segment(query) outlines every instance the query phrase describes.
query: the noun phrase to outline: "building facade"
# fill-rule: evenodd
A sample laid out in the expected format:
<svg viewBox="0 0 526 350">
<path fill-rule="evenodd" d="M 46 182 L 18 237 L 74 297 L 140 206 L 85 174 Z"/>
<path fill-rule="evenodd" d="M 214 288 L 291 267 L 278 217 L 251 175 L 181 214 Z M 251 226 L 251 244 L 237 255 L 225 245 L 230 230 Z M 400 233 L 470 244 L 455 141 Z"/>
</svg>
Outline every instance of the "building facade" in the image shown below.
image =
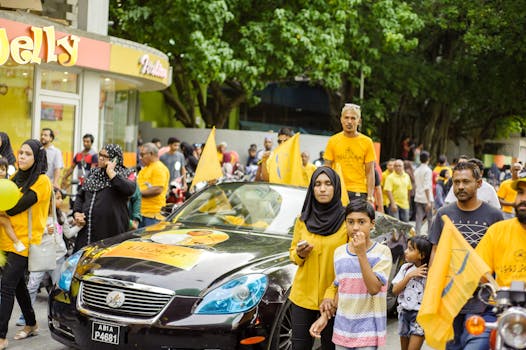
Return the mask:
<svg viewBox="0 0 526 350">
<path fill-rule="evenodd" d="M 49 127 L 55 131 L 55 145 L 63 151 L 66 167 L 71 163 L 71 155 L 82 149 L 82 134 L 89 133 L 95 136 L 95 149 L 109 142 L 121 144 L 126 152 L 125 161 L 128 165 L 134 165 L 139 121 L 139 92 L 165 89 L 171 84 L 172 74 L 167 55 L 147 46 L 106 35 L 107 29 L 107 0 L 94 0 L 86 3 L 92 5 L 81 9 L 85 16 L 78 17 L 88 31 L 68 26 L 25 11 L 0 11 L 0 130 L 8 133 L 15 152 L 24 140 L 31 138 L 39 138 L 41 128 Z M 90 18 L 101 23 L 89 24 Z M 89 30 L 90 25 L 99 30 Z"/>
</svg>

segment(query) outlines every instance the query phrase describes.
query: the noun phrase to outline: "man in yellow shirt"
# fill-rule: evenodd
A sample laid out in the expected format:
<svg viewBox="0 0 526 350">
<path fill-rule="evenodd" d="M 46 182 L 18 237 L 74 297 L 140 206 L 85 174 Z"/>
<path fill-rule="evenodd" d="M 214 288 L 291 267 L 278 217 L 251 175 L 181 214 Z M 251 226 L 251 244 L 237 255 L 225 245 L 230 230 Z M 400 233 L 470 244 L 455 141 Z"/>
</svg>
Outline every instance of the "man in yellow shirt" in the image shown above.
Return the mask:
<svg viewBox="0 0 526 350">
<path fill-rule="evenodd" d="M 500 203 L 502 207 L 503 215 L 505 219 L 515 218 L 513 207 L 514 203 L 517 192 L 512 188 L 512 182 L 518 179 L 518 175 L 522 168 L 521 163 L 516 162 L 518 163 L 514 163 L 511 169 L 512 175 L 511 179 L 504 180 L 500 185 L 497 195 Z"/>
<path fill-rule="evenodd" d="M 484 236 L 476 247 L 476 251 L 496 275 L 496 280 L 500 287 L 509 287 L 512 281 L 521 281 L 526 282 L 526 253 L 526 172 L 518 174 L 518 178 L 512 181 L 511 188 L 516 191 L 516 197 L 514 201 L 515 217 L 510 219 L 497 222 L 490 226 Z"/>
<path fill-rule="evenodd" d="M 140 156 L 144 166 L 139 173 L 137 179 L 137 183 L 140 189 L 142 197 L 141 206 L 141 214 L 143 218 L 139 227 L 144 227 L 159 222 L 162 217 L 160 213 L 161 209 L 166 203 L 166 195 L 170 176 L 168 168 L 159 160 L 158 153 L 158 148 L 152 143 L 146 143 L 141 147 Z"/>
<path fill-rule="evenodd" d="M 394 162 L 394 172 L 386 177 L 384 189 L 387 193 L 389 200 L 389 213 L 390 215 L 399 219 L 404 222 L 409 222 L 409 214 L 410 202 L 409 204 L 410 193 L 412 186 L 411 180 L 409 176 L 404 170 L 404 165 L 402 160 L 398 159 Z"/>
<path fill-rule="evenodd" d="M 356 197 L 364 197 L 369 202 L 374 205 L 374 190 L 375 186 L 374 163 L 376 156 L 372 140 L 358 131 L 359 126 L 361 123 L 361 107 L 355 104 L 348 103 L 344 105 L 341 115 L 342 132 L 334 135 L 329 138 L 324 154 L 325 166 L 335 168 L 335 162 L 341 165 L 344 181 L 350 200 Z"/>
</svg>

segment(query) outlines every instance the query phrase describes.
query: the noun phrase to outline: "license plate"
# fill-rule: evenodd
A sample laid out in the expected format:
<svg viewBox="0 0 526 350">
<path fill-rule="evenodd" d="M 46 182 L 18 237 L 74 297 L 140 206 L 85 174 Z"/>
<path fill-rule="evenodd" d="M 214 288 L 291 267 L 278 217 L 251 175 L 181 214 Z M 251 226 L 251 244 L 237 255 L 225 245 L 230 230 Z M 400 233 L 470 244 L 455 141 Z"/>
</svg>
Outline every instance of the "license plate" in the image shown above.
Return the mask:
<svg viewBox="0 0 526 350">
<path fill-rule="evenodd" d="M 102 322 L 92 321 L 92 340 L 100 342 L 112 344 L 117 345 L 119 344 L 120 332 L 120 326 L 118 325 Z"/>
</svg>

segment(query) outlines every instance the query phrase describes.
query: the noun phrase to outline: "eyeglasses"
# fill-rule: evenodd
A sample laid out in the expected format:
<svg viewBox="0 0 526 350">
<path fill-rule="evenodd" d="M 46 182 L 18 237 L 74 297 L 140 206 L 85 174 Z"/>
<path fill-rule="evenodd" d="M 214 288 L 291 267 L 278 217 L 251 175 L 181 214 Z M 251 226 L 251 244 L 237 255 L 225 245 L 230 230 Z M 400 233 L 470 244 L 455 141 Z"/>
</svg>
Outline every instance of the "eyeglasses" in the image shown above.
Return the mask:
<svg viewBox="0 0 526 350">
<path fill-rule="evenodd" d="M 138 155 L 140 155 L 140 157 L 144 157 L 146 155 L 151 154 L 151 152 L 142 152 Z"/>
<path fill-rule="evenodd" d="M 361 108 L 361 106 L 356 104 L 350 103 L 346 103 L 344 106 L 344 107 L 349 108 L 355 109 L 356 110 L 360 110 Z"/>
<path fill-rule="evenodd" d="M 101 159 L 110 159 L 109 155 L 105 154 L 98 153 L 100 154 L 98 154 L 100 160 Z"/>
</svg>

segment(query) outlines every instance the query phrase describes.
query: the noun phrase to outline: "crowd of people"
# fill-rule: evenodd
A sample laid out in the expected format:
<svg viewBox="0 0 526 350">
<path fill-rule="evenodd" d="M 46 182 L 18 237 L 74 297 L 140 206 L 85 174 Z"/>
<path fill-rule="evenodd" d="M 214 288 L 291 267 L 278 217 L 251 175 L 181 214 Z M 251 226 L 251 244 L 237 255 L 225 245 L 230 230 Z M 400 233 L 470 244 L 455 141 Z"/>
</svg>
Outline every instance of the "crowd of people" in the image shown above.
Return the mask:
<svg viewBox="0 0 526 350">
<path fill-rule="evenodd" d="M 301 152 L 302 175 L 308 187 L 304 204 L 295 226 L 289 256 L 298 267 L 290 293 L 293 349 L 312 349 L 313 338 L 321 337 L 322 349 L 375 349 L 386 342 L 386 296 L 392 263 L 389 247 L 370 239 L 378 210 L 406 222 L 414 220 L 416 235 L 409 239 L 405 253 L 406 262 L 392 280 L 392 290 L 398 297 L 399 334 L 402 349 L 420 349 L 426 335 L 416 320 L 426 283 L 427 271 L 432 264 L 442 232 L 442 215 L 448 216 L 469 244 L 478 251 L 497 275 L 497 280 L 507 286 L 513 279 L 526 280 L 526 271 L 504 267 L 520 263 L 510 259 L 516 249 L 526 249 L 525 231 L 526 227 L 526 175 L 520 162 L 512 164 L 508 175 L 501 179 L 492 168 L 492 183 L 484 180 L 484 164 L 476 158 L 461 156 L 450 164 L 444 155 L 439 156 L 433 168 L 431 155 L 421 146 L 412 148 L 405 138 L 400 158 L 387 160 L 383 171 L 377 163 L 372 140 L 360 132 L 361 110 L 359 105 L 346 104 L 341 112 L 342 131 L 330 137 L 319 158 L 311 163 L 307 152 Z M 129 168 L 124 165 L 123 151 L 118 144 L 106 144 L 97 152 L 93 149 L 94 137 L 88 133 L 82 137 L 83 149 L 74 156 L 65 170 L 61 151 L 53 145 L 55 137 L 53 130 L 44 127 L 39 140 L 31 139 L 24 142 L 15 156 L 7 134 L 0 131 L 0 177 L 11 179 L 23 194 L 13 208 L 0 213 L 0 249 L 6 253 L 7 262 L 2 271 L 0 303 L 0 349 L 6 349 L 8 324 L 16 298 L 23 312 L 16 324 L 23 326 L 13 337 L 18 340 L 37 334 L 38 328 L 32 304 L 40 284 L 47 274 L 56 283 L 60 265 L 69 251 L 67 245 L 60 245 L 56 251 L 57 270 L 31 271 L 27 281 L 28 247 L 39 242 L 45 234 L 74 240 L 73 252 L 91 243 L 126 231 L 155 224 L 162 219 L 161 208 L 171 201 L 179 203 L 190 195 L 190 187 L 204 145 L 185 142 L 170 136 L 165 147 L 158 138 L 138 145 L 137 167 Z M 239 154 L 224 142 L 218 143 L 217 154 L 225 178 L 249 181 L 269 181 L 268 160 L 275 150 L 272 137 L 265 137 L 261 148 L 254 144 L 249 145 L 246 164 L 241 164 Z M 479 314 L 487 320 L 495 320 L 493 310 L 472 297 L 453 321 L 454 337 L 447 349 L 487 349 L 488 334 L 467 335 L 463 325 L 468 315 Z M 292 128 L 282 128 L 277 135 L 277 147 L 294 136 Z M 62 205 L 71 182 L 79 185 L 69 207 Z M 60 209 L 69 208 L 69 218 Z M 500 239 L 500 234 L 506 234 L 507 240 Z M 427 233 L 422 229 L 427 221 Z"/>
</svg>

